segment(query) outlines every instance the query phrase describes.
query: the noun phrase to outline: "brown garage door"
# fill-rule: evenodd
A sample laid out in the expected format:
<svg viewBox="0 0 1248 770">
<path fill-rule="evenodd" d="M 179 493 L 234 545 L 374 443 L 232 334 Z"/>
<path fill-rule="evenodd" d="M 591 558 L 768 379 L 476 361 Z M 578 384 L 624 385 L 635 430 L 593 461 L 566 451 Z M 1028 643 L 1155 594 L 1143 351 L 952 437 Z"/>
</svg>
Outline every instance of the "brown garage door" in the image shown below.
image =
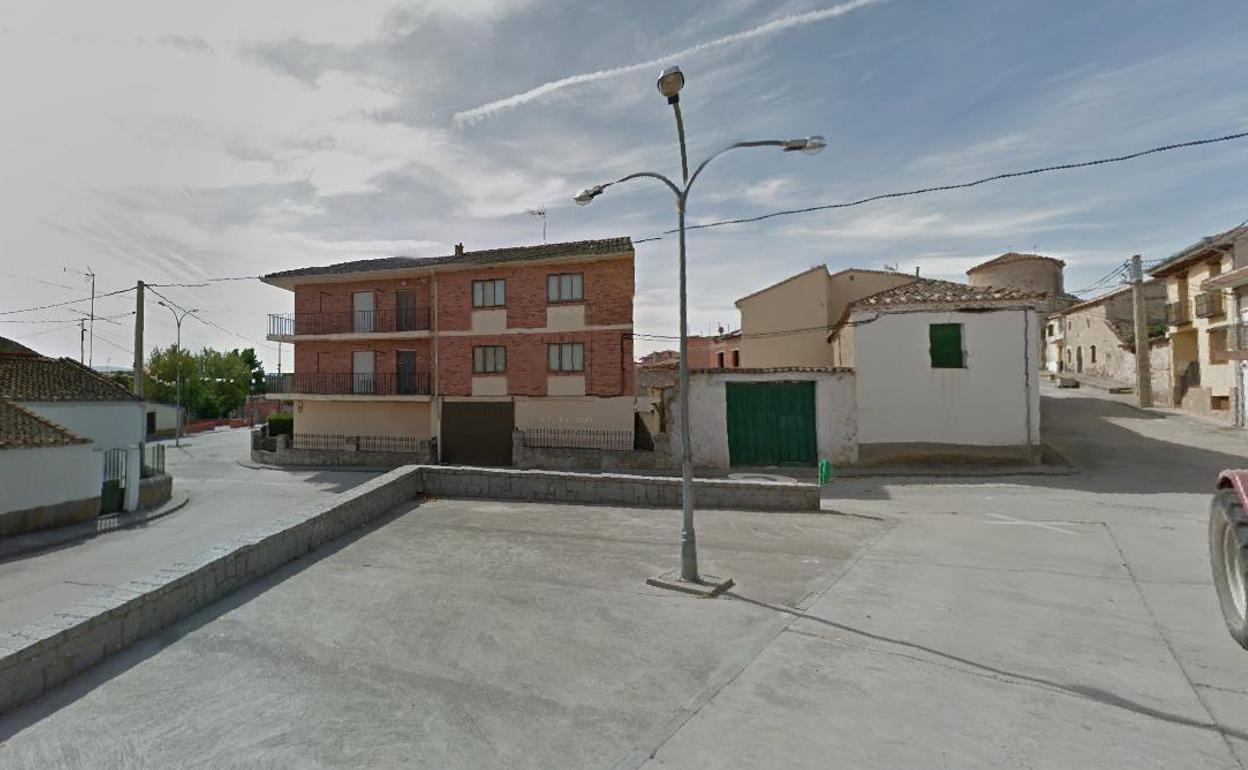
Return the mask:
<svg viewBox="0 0 1248 770">
<path fill-rule="evenodd" d="M 505 466 L 512 464 L 512 434 L 514 427 L 514 404 L 510 402 L 444 402 L 442 406 L 441 433 L 441 453 L 443 462 L 452 464 Z"/>
</svg>

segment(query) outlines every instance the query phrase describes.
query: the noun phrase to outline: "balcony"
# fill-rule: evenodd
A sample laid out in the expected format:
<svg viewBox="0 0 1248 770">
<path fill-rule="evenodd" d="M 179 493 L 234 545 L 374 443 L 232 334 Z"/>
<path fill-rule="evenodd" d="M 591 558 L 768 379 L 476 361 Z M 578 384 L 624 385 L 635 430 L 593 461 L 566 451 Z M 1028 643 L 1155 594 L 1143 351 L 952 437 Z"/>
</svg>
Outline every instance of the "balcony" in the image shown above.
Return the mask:
<svg viewBox="0 0 1248 770">
<path fill-rule="evenodd" d="M 426 373 L 291 373 L 279 375 L 271 375 L 266 379 L 267 392 L 271 394 L 364 396 L 401 396 L 430 394 L 430 376 Z"/>
<path fill-rule="evenodd" d="M 274 341 L 292 341 L 299 336 L 322 335 L 393 333 L 399 332 L 422 331 L 431 329 L 429 308 L 403 308 L 371 311 L 337 311 L 282 314 L 270 314 L 267 338 Z"/>
<path fill-rule="evenodd" d="M 1224 299 L 1221 291 L 1213 291 L 1200 293 L 1195 298 L 1195 315 L 1200 318 L 1209 318 L 1223 315 L 1225 311 L 1224 306 Z"/>
<path fill-rule="evenodd" d="M 1175 326 L 1187 324 L 1191 322 L 1191 306 L 1189 302 L 1185 300 L 1184 301 L 1167 303 L 1166 308 L 1166 320 L 1169 325 Z"/>
<path fill-rule="evenodd" d="M 1229 352 L 1237 352 L 1241 353 L 1248 352 L 1248 324 L 1242 323 L 1230 325 L 1226 327 L 1226 350 Z"/>
</svg>

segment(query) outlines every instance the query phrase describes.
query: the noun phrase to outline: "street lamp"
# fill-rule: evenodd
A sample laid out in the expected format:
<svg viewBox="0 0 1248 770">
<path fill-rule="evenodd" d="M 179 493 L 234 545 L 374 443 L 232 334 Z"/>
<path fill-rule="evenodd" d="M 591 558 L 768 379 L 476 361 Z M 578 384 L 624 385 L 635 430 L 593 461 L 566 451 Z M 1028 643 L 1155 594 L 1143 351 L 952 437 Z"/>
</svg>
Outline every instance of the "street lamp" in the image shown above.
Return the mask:
<svg viewBox="0 0 1248 770">
<path fill-rule="evenodd" d="M 185 310 L 179 315 L 178 310 L 164 301 L 158 301 L 159 305 L 169 309 L 175 318 L 177 332 L 175 345 L 177 358 L 175 397 L 175 447 L 180 447 L 180 440 L 182 424 L 181 401 L 182 374 L 181 361 L 180 331 L 182 322 L 186 316 L 197 311 L 193 310 Z"/>
<path fill-rule="evenodd" d="M 665 184 L 675 196 L 678 219 L 679 247 L 679 315 L 680 321 L 679 408 L 682 479 L 682 498 L 683 520 L 681 538 L 681 561 L 679 583 L 651 578 L 650 584 L 714 596 L 732 586 L 732 580 L 715 581 L 713 585 L 702 579 L 698 571 L 693 507 L 692 452 L 690 436 L 686 259 L 686 205 L 692 185 L 708 164 L 718 156 L 734 149 L 760 147 L 778 147 L 785 151 L 815 155 L 826 147 L 826 140 L 819 135 L 787 140 L 767 140 L 738 142 L 722 149 L 703 160 L 690 176 L 688 168 L 683 120 L 679 103 L 679 93 L 686 82 L 680 67 L 673 66 L 662 71 L 656 87 L 674 109 L 682 167 L 682 185 L 678 185 L 664 175 L 652 172 L 633 173 L 614 181 L 588 187 L 573 196 L 574 202 L 582 206 L 589 204 L 610 186 L 639 178 L 650 178 Z"/>
</svg>

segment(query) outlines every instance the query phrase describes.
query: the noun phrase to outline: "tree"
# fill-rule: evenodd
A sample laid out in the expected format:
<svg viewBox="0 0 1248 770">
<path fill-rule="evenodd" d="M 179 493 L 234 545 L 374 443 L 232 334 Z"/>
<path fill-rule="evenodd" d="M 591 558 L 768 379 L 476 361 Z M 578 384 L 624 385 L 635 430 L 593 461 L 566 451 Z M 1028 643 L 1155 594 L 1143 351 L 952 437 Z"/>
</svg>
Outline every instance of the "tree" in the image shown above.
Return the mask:
<svg viewBox="0 0 1248 770">
<path fill-rule="evenodd" d="M 259 365 L 253 350 L 223 352 L 206 348 L 195 354 L 171 346 L 163 350 L 157 349 L 152 352 L 145 374 L 145 398 L 166 403 L 175 403 L 177 399 L 177 383 L 180 368 L 182 385 L 181 402 L 193 416 L 204 418 L 216 418 L 225 416 L 242 407 L 256 380 L 256 369 Z M 259 381 L 263 382 L 262 368 Z"/>
<path fill-rule="evenodd" d="M 241 351 L 240 355 L 244 363 L 248 366 L 251 373 L 250 394 L 261 394 L 267 392 L 266 381 L 266 374 L 261 361 L 260 361 L 253 348 L 248 348 Z"/>
</svg>

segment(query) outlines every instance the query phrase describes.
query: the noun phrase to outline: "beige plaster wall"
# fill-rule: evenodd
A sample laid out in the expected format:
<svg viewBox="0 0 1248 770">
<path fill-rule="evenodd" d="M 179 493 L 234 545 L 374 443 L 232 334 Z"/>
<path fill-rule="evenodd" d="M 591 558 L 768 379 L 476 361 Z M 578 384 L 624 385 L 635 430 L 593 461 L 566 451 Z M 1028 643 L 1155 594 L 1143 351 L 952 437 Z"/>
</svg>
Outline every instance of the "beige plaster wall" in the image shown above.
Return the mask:
<svg viewBox="0 0 1248 770">
<path fill-rule="evenodd" d="M 532 428 L 553 428 L 615 430 L 632 430 L 634 423 L 635 399 L 630 396 L 604 398 L 590 397 L 552 397 L 530 399 L 520 398 L 515 399 L 515 427 L 520 430 Z"/>
<path fill-rule="evenodd" d="M 393 401 L 358 402 L 354 401 L 297 401 L 294 412 L 294 428 L 296 433 L 382 436 L 427 437 L 433 435 L 429 402 Z"/>
</svg>

